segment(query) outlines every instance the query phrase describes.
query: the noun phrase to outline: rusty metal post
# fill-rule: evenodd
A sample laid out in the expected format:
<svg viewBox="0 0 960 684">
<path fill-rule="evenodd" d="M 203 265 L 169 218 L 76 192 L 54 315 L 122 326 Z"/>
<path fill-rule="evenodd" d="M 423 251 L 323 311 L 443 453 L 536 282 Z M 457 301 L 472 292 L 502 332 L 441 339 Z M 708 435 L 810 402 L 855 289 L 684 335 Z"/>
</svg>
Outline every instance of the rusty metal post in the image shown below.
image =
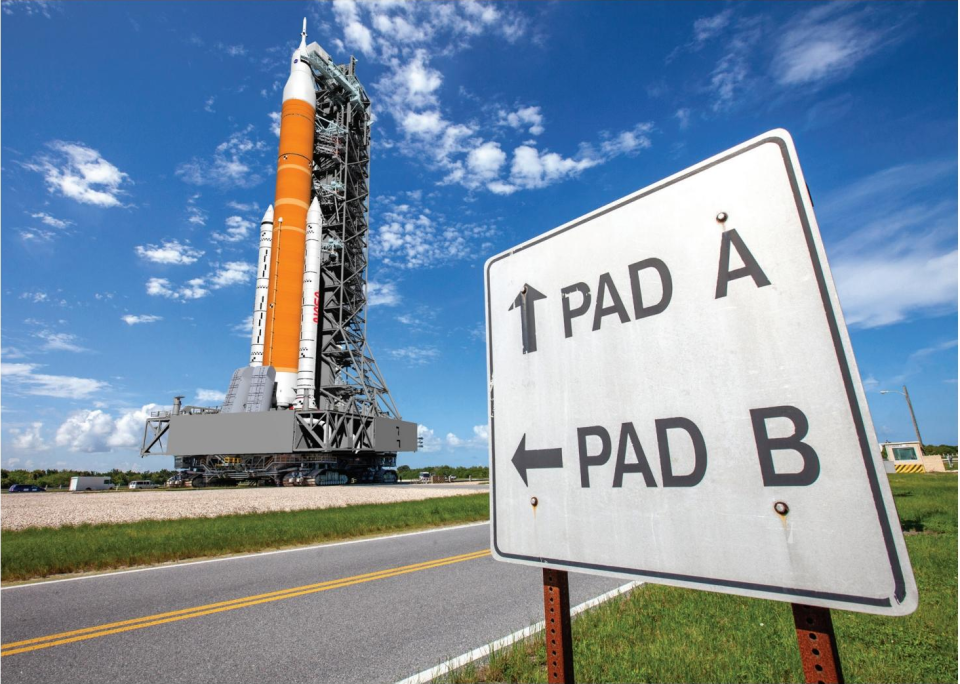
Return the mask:
<svg viewBox="0 0 960 684">
<path fill-rule="evenodd" d="M 798 604 L 792 604 L 796 632 L 806 683 L 811 684 L 843 684 L 844 680 L 831 615 L 829 609 Z"/>
<path fill-rule="evenodd" d="M 546 649 L 548 680 L 549 684 L 575 684 L 574 674 L 568 575 L 566 571 L 543 568 Z"/>
</svg>

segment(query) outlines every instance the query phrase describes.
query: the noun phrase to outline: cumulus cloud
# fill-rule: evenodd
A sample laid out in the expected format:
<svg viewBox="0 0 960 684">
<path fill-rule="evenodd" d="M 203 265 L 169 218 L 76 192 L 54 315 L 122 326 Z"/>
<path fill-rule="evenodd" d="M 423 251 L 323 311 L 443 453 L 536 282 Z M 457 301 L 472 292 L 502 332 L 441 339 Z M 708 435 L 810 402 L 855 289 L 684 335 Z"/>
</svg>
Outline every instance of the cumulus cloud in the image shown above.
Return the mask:
<svg viewBox="0 0 960 684">
<path fill-rule="evenodd" d="M 219 404 L 223 402 L 226 396 L 225 392 L 217 390 L 205 389 L 196 389 L 195 400 L 198 404 Z"/>
<path fill-rule="evenodd" d="M 13 437 L 12 446 L 16 449 L 34 451 L 44 451 L 49 449 L 50 447 L 43 438 L 41 432 L 44 423 L 38 421 L 31 423 L 29 427 L 18 428 L 14 427 L 9 428 L 8 432 Z"/>
<path fill-rule="evenodd" d="M 40 366 L 28 363 L 12 363 L 0 362 L 0 375 L 3 379 L 4 389 L 29 395 L 73 399 L 85 399 L 108 388 L 108 383 L 94 379 L 38 373 L 36 371 Z"/>
<path fill-rule="evenodd" d="M 121 317 L 121 319 L 130 326 L 141 324 L 145 324 L 154 323 L 162 320 L 162 316 L 152 315 L 135 315 L 129 314 Z"/>
<path fill-rule="evenodd" d="M 254 135 L 254 125 L 249 126 L 230 135 L 227 140 L 217 146 L 211 159 L 195 157 L 177 168 L 176 173 L 183 181 L 194 185 L 227 188 L 250 188 L 260 183 L 263 179 L 263 155 L 270 147 Z"/>
<path fill-rule="evenodd" d="M 367 307 L 382 306 L 394 306 L 399 304 L 402 298 L 398 292 L 395 283 L 389 282 L 379 282 L 371 280 L 367 282 Z"/>
<path fill-rule="evenodd" d="M 152 412 L 162 408 L 156 404 L 148 404 L 140 408 L 121 411 L 117 417 L 100 409 L 75 411 L 57 429 L 55 440 L 57 446 L 66 448 L 73 452 L 100 453 L 110 452 L 116 449 L 135 449 L 141 447 L 145 422 Z"/>
<path fill-rule="evenodd" d="M 539 135 L 544 132 L 543 120 L 544 119 L 539 106 L 526 106 L 513 111 L 508 111 L 501 108 L 498 113 L 499 123 L 515 129 L 524 129 L 531 135 Z"/>
<path fill-rule="evenodd" d="M 182 301 L 199 299 L 209 295 L 211 290 L 216 290 L 247 282 L 254 276 L 255 268 L 251 263 L 239 261 L 234 261 L 215 265 L 215 270 L 206 276 L 191 279 L 182 285 L 176 285 L 166 278 L 149 278 L 146 284 L 146 291 L 148 295 L 180 300 Z"/>
<path fill-rule="evenodd" d="M 240 216 L 233 215 L 226 218 L 225 221 L 226 230 L 223 232 L 216 232 L 212 234 L 212 240 L 233 243 L 247 240 L 255 224 L 251 221 Z"/>
<path fill-rule="evenodd" d="M 253 264 L 247 262 L 233 261 L 217 266 L 216 270 L 209 278 L 210 285 L 213 289 L 217 289 L 247 282 L 255 275 L 255 268 Z"/>
<path fill-rule="evenodd" d="M 473 437 L 462 439 L 452 432 L 447 434 L 445 441 L 447 446 L 454 448 L 476 449 L 488 447 L 489 439 L 488 427 L 485 423 L 484 425 L 478 425 L 473 427 Z"/>
<path fill-rule="evenodd" d="M 135 251 L 138 256 L 154 263 L 176 265 L 188 265 L 194 263 L 205 253 L 193 248 L 176 240 L 166 240 L 160 246 L 151 244 L 135 247 Z"/>
<path fill-rule="evenodd" d="M 101 156 L 99 152 L 81 143 L 56 140 L 46 145 L 54 154 L 38 156 L 36 162 L 25 163 L 24 168 L 43 174 L 48 191 L 82 203 L 103 207 L 113 207 L 122 206 L 119 196 L 123 194 L 125 185 L 130 183 L 129 176 Z"/>
</svg>

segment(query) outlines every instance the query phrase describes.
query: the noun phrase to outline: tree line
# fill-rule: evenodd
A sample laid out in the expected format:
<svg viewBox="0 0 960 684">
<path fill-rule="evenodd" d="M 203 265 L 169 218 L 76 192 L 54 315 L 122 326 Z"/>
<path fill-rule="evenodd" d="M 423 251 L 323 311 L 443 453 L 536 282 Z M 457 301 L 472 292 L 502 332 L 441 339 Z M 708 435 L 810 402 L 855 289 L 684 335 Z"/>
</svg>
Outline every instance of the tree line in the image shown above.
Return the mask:
<svg viewBox="0 0 960 684">
<path fill-rule="evenodd" d="M 72 476 L 92 476 L 109 478 L 113 484 L 125 487 L 133 480 L 148 480 L 157 485 L 161 486 L 177 471 L 164 469 L 157 471 L 139 472 L 130 470 L 126 471 L 115 469 L 105 472 L 46 469 L 37 469 L 33 470 L 17 469 L 12 470 L 2 469 L 0 473 L 0 489 L 6 491 L 12 484 L 19 484 L 38 485 L 47 489 L 68 489 Z"/>
<path fill-rule="evenodd" d="M 485 466 L 478 466 L 464 467 L 466 466 L 452 467 L 447 465 L 418 467 L 414 468 L 404 465 L 400 465 L 397 470 L 401 480 L 412 480 L 420 478 L 420 472 L 427 472 L 445 478 L 453 476 L 460 480 L 465 480 L 470 479 L 474 480 L 489 479 L 489 467 Z"/>
</svg>

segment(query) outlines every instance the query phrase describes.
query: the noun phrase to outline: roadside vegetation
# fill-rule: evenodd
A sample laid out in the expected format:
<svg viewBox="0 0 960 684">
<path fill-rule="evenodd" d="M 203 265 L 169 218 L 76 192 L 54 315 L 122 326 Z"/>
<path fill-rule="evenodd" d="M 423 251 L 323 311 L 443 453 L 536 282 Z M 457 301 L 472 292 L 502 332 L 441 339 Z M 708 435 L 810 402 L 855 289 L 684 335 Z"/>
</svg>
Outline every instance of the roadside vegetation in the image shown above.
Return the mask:
<svg viewBox="0 0 960 684">
<path fill-rule="evenodd" d="M 489 477 L 489 469 L 487 466 L 457 467 L 453 467 L 445 465 L 437 466 L 413 467 L 402 465 L 397 468 L 400 479 L 406 481 L 419 479 L 421 472 L 428 472 L 432 475 L 438 476 L 446 479 L 452 476 L 459 480 L 487 480 Z"/>
<path fill-rule="evenodd" d="M 6 582 L 41 578 L 59 574 L 112 569 L 230 554 L 252 552 L 485 520 L 489 517 L 488 494 L 477 494 L 388 504 L 369 504 L 329 509 L 232 515 L 210 518 L 141 521 L 135 523 L 68 526 L 57 528 L 35 528 L 2 532 L 2 556 L 0 560 L 0 579 Z"/>
<path fill-rule="evenodd" d="M 578 681 L 655 682 L 804 682 L 789 604 L 646 584 L 631 594 L 609 602 L 576 618 L 573 624 L 575 670 Z M 890 478 L 919 591 L 919 607 L 913 615 L 902 618 L 881 617 L 842 611 L 832 611 L 844 675 L 848 682 L 958 682 L 957 599 L 957 480 L 955 475 L 895 475 Z M 543 633 L 493 654 L 486 663 L 470 665 L 448 675 L 446 682 L 546 682 L 546 663 Z"/>
<path fill-rule="evenodd" d="M 11 470 L 3 469 L 0 473 L 0 490 L 6 492 L 12 484 L 38 485 L 49 490 L 67 490 L 72 476 L 93 476 L 110 478 L 113 484 L 123 489 L 133 480 L 148 480 L 159 486 L 165 485 L 166 481 L 178 471 L 170 470 L 147 471 L 143 472 L 114 469 L 106 472 L 41 469 L 30 470 L 18 469 Z M 423 471 L 446 478 L 453 476 L 460 480 L 485 480 L 489 478 L 489 470 L 488 466 L 454 467 L 443 465 L 437 466 L 413 467 L 402 465 L 397 468 L 401 480 L 416 480 Z"/>
</svg>

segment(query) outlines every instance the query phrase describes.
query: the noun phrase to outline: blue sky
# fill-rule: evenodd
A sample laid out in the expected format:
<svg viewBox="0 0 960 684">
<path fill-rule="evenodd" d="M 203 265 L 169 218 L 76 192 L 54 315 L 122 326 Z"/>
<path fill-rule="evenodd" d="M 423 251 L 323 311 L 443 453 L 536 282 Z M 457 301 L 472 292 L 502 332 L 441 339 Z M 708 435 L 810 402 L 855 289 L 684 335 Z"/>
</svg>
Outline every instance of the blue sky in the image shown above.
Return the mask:
<svg viewBox="0 0 960 684">
<path fill-rule="evenodd" d="M 957 443 L 957 9 L 955 4 L 671 3 L 105 3 L 3 2 L 2 22 L 2 462 L 4 467 L 163 468 L 173 460 L 137 456 L 144 415 L 184 393 L 187 403 L 218 405 L 234 369 L 247 362 L 257 222 L 272 199 L 280 93 L 304 15 L 310 36 L 341 62 L 353 54 L 375 110 L 371 215 L 370 343 L 403 417 L 420 423 L 426 450 L 400 460 L 409 464 L 485 464 L 487 456 L 482 264 L 490 256 L 775 127 L 792 132 L 813 198 L 879 439 L 913 438 L 903 397 L 878 393 L 908 385 L 925 443 Z"/>
</svg>

